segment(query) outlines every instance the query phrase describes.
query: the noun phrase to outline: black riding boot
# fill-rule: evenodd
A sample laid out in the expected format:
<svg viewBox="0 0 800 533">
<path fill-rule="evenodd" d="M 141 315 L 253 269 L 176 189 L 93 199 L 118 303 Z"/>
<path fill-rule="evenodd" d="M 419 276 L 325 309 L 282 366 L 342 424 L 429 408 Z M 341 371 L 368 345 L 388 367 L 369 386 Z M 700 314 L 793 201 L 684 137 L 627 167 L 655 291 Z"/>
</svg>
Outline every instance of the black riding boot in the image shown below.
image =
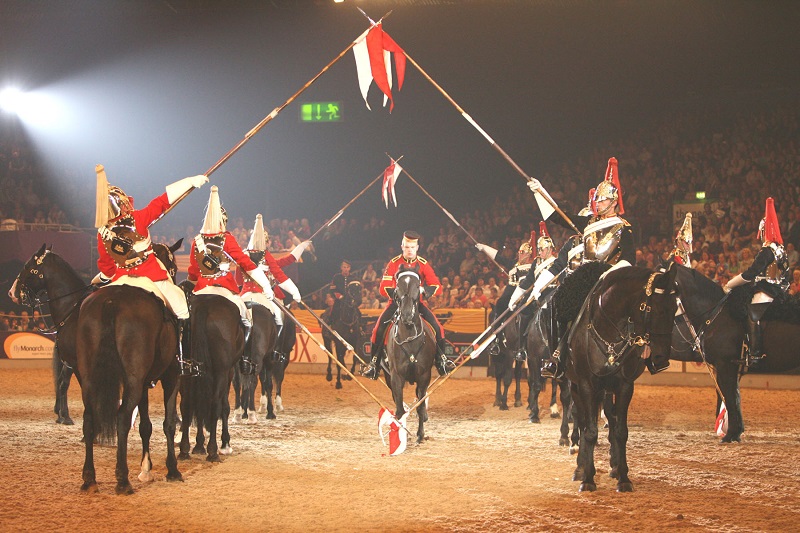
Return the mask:
<svg viewBox="0 0 800 533">
<path fill-rule="evenodd" d="M 239 364 L 240 372 L 244 375 L 250 375 L 255 374 L 257 369 L 256 364 L 251 361 L 251 348 L 248 343 L 252 330 L 252 323 L 243 324 L 245 332 L 245 346 L 243 354 Z"/>
<path fill-rule="evenodd" d="M 376 348 L 373 344 L 373 355 L 367 366 L 365 368 L 362 374 L 366 377 L 373 380 L 377 380 L 380 374 L 380 363 L 383 353 L 383 347 L 378 347 Z"/>
<path fill-rule="evenodd" d="M 179 366 L 181 376 L 198 376 L 202 375 L 203 371 L 200 363 L 195 362 L 190 359 L 185 358 L 183 353 L 184 343 L 189 344 L 189 319 L 178 319 L 178 352 L 176 356 Z"/>
<path fill-rule="evenodd" d="M 748 323 L 748 343 L 749 353 L 747 361 L 748 366 L 754 366 L 763 359 L 765 355 L 763 351 L 761 323 L 760 322 L 770 303 L 758 303 L 756 304 L 750 304 L 747 323 Z"/>
<path fill-rule="evenodd" d="M 565 333 L 561 338 L 556 349 L 550 358 L 543 361 L 542 364 L 541 373 L 542 377 L 559 379 L 564 375 L 563 359 L 562 361 L 563 355 L 568 349 L 568 334 Z"/>
<path fill-rule="evenodd" d="M 272 359 L 274 363 L 284 364 L 287 360 L 287 355 L 279 349 L 284 346 L 283 342 L 283 338 L 284 326 L 279 324 L 277 331 L 275 349 L 272 355 Z"/>
<path fill-rule="evenodd" d="M 446 339 L 442 338 L 442 339 L 437 340 L 437 353 L 435 357 L 435 366 L 440 376 L 444 376 L 451 372 L 455 369 L 455 364 L 447 357 L 447 347 L 452 346 Z"/>
</svg>

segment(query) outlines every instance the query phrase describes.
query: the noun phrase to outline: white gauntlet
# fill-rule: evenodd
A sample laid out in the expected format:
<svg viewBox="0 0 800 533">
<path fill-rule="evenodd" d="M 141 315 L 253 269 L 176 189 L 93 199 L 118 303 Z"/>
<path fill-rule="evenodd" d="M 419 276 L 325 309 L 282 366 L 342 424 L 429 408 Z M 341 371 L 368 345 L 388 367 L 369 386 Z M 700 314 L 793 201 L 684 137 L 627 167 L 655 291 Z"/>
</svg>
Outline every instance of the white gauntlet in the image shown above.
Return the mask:
<svg viewBox="0 0 800 533">
<path fill-rule="evenodd" d="M 272 299 L 274 295 L 271 285 L 267 277 L 263 271 L 258 268 L 252 269 L 254 270 L 247 271 L 247 274 L 262 288 L 263 292 L 268 299 Z"/>
<path fill-rule="evenodd" d="M 292 299 L 296 302 L 301 302 L 301 295 L 299 290 L 293 281 L 289 277 L 288 279 L 278 285 L 280 288 L 292 296 Z"/>
<path fill-rule="evenodd" d="M 166 191 L 169 203 L 172 204 L 177 200 L 185 193 L 189 191 L 193 188 L 200 188 L 201 186 L 209 181 L 208 177 L 204 175 L 196 175 L 198 176 L 189 177 L 182 179 L 166 186 Z"/>
</svg>

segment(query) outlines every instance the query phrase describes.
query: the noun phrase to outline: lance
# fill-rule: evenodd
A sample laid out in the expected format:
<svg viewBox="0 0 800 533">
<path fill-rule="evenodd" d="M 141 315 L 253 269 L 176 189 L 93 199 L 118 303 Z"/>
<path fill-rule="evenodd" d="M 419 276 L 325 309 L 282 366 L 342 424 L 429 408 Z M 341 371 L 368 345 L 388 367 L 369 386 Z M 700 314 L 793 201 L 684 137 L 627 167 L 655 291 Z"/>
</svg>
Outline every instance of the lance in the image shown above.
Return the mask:
<svg viewBox="0 0 800 533">
<path fill-rule="evenodd" d="M 348 370 L 346 366 L 341 363 L 321 342 L 318 347 L 342 370 L 378 404 L 382 408 L 390 412 L 389 408 L 387 407 Z M 310 339 L 314 340 L 313 334 L 294 316 L 278 298 L 273 298 L 273 302 L 283 311 L 284 315 L 289 317 Z M 393 416 L 394 420 L 410 434 L 410 432 Z"/>
<path fill-rule="evenodd" d="M 336 220 L 342 216 L 345 210 L 361 196 L 385 174 L 382 172 L 371 182 L 354 197 L 348 202 L 330 219 L 317 230 L 308 240 L 313 240 L 315 236 L 319 234 L 324 229 L 330 227 Z M 401 156 L 397 161 L 403 158 Z"/>
<path fill-rule="evenodd" d="M 245 134 L 243 138 L 204 173 L 208 177 L 227 161 L 267 124 L 273 119 L 285 108 L 289 105 L 349 51 L 366 37 L 371 27 L 360 35 L 296 92 L 282 104 L 261 120 L 258 124 Z M 156 219 L 149 225 L 151 226 L 170 211 L 194 189 L 194 187 L 182 195 L 173 203 Z M 378 22 L 386 19 L 392 14 L 389 10 Z"/>
<path fill-rule="evenodd" d="M 525 172 L 494 140 L 487 132 L 480 127 L 470 115 L 466 113 L 444 89 L 424 71 L 420 65 L 403 49 L 403 53 L 409 61 L 457 110 L 490 144 L 520 175 L 528 181 L 534 179 Z M 577 233 L 581 233 L 571 220 L 555 203 L 548 195 L 542 195 L 551 206 Z M 370 22 L 374 27 L 382 22 L 381 21 L 375 22 L 371 20 L 361 8 L 357 8 Z"/>
<path fill-rule="evenodd" d="M 416 185 L 420 188 L 420 190 L 440 208 L 456 226 L 460 228 L 475 244 L 479 244 L 477 240 L 456 220 L 454 216 L 437 201 L 419 182 L 412 177 L 405 168 L 401 167 L 402 172 Z M 503 272 L 507 274 L 507 270 L 494 259 L 490 258 L 491 261 Z"/>
</svg>

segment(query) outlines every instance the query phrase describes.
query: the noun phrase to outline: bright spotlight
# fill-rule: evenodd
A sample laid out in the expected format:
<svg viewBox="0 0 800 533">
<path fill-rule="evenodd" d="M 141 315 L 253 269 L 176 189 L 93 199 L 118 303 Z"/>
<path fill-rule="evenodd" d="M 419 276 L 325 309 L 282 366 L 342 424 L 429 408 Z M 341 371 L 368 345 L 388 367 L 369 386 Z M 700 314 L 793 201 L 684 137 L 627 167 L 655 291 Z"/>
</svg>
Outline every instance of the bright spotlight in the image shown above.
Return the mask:
<svg viewBox="0 0 800 533">
<path fill-rule="evenodd" d="M 21 108 L 24 97 L 23 93 L 19 89 L 13 88 L 8 88 L 0 92 L 0 108 L 9 113 L 17 114 Z"/>
</svg>

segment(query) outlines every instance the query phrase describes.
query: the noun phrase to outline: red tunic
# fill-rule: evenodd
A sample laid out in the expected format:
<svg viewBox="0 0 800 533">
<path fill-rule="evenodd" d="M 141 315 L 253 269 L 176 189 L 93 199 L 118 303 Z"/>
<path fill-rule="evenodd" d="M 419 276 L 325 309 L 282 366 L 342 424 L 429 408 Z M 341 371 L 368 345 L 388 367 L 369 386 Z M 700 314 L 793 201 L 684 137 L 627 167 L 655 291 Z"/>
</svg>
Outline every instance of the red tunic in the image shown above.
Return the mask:
<svg viewBox="0 0 800 533">
<path fill-rule="evenodd" d="M 196 243 L 193 239 L 190 254 L 190 264 L 188 270 L 188 279 L 196 284 L 194 288 L 194 293 L 208 286 L 220 286 L 228 289 L 235 294 L 239 294 L 239 288 L 234 277 L 234 273 L 230 271 L 223 275 L 216 277 L 203 277 L 195 256 L 196 252 Z M 232 235 L 227 230 L 224 234 L 225 238 L 223 249 L 228 256 L 235 261 L 237 265 L 245 271 L 250 271 L 256 268 L 256 266 L 247 254 L 244 253 Z"/>
<path fill-rule="evenodd" d="M 423 258 L 418 256 L 413 260 L 405 260 L 402 255 L 398 255 L 389 261 L 384 272 L 379 288 L 380 294 L 388 298 L 387 288 L 396 288 L 395 275 L 399 269 L 400 265 L 404 264 L 408 267 L 418 266 L 420 279 L 420 286 L 430 286 L 435 287 L 434 295 L 438 293 L 441 285 L 440 281 L 429 263 Z"/>
<path fill-rule="evenodd" d="M 98 235 L 98 269 L 105 277 L 110 278 L 114 281 L 121 277 L 126 275 L 146 277 L 154 281 L 161 281 L 169 279 L 169 274 L 161 265 L 154 254 L 150 254 L 141 264 L 128 268 L 120 268 L 108 253 L 99 234 Z M 165 212 L 170 206 L 166 192 L 150 202 L 145 208 L 131 212 L 134 220 L 137 234 L 150 237 L 148 226 Z"/>
<path fill-rule="evenodd" d="M 268 271 L 274 278 L 278 284 L 282 283 L 288 279 L 288 276 L 283 272 L 282 267 L 294 263 L 296 260 L 293 255 L 289 254 L 279 259 L 275 259 L 269 251 L 265 251 L 264 256 L 261 262 L 265 263 L 268 267 Z M 242 275 L 242 287 L 241 294 L 249 292 L 258 293 L 262 293 L 263 291 L 260 285 L 247 276 Z M 275 296 L 282 300 L 285 296 L 282 290 L 276 285 L 273 289 Z"/>
</svg>

